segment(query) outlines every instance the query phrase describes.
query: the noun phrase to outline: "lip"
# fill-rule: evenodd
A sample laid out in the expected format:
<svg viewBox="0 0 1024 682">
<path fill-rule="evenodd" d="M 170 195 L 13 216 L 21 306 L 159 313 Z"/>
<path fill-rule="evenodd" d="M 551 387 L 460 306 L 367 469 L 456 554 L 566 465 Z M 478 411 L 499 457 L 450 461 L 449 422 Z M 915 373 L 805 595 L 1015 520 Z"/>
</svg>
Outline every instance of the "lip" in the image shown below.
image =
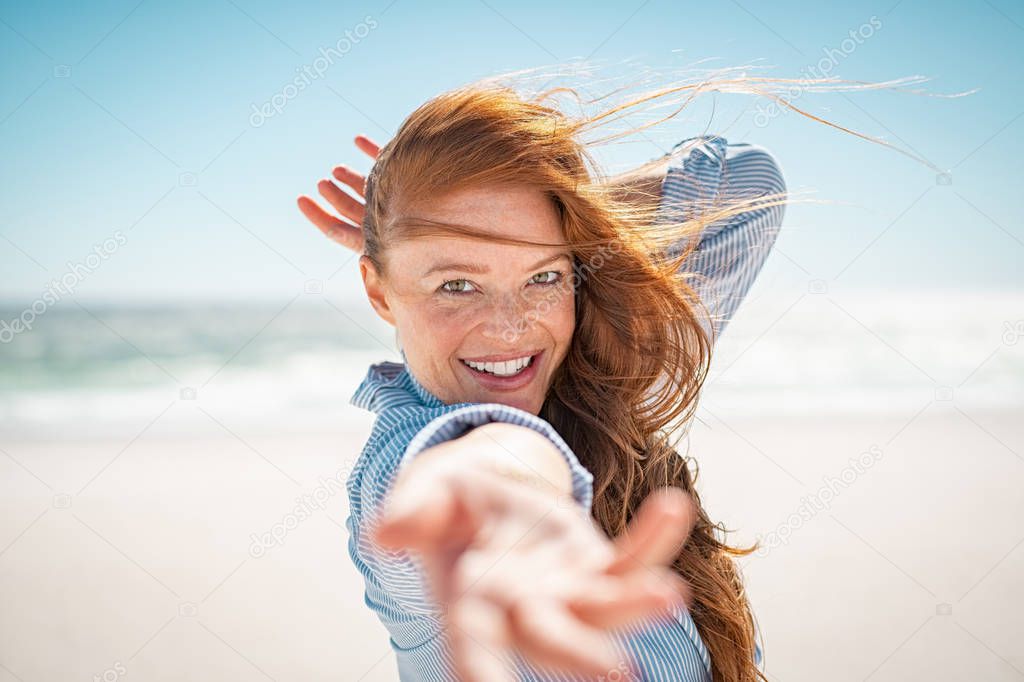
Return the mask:
<svg viewBox="0 0 1024 682">
<path fill-rule="evenodd" d="M 462 360 L 480 363 L 485 362 L 500 362 L 517 359 L 524 357 L 539 355 L 543 350 L 536 349 L 522 352 L 474 357 L 460 358 Z"/>
<path fill-rule="evenodd" d="M 458 364 L 484 389 L 497 392 L 518 390 L 529 384 L 536 376 L 543 357 L 543 351 L 536 352 L 487 356 L 486 359 L 466 358 L 474 362 L 496 362 L 520 358 L 529 355 L 534 356 L 532 362 L 518 374 L 508 377 L 501 377 L 476 370 L 470 367 L 460 360 Z"/>
</svg>

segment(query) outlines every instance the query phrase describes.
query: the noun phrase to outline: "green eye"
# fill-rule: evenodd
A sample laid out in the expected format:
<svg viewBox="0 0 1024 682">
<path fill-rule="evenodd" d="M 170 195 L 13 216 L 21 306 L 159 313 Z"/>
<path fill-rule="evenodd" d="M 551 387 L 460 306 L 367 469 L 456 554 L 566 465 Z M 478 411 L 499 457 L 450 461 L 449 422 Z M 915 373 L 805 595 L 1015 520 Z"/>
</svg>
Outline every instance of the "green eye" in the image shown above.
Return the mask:
<svg viewBox="0 0 1024 682">
<path fill-rule="evenodd" d="M 531 278 L 530 282 L 534 284 L 549 284 L 557 282 L 561 278 L 561 273 L 558 271 L 548 271 L 544 272 L 538 273 Z"/>
<path fill-rule="evenodd" d="M 475 290 L 470 282 L 465 279 L 456 279 L 443 282 L 441 289 L 449 293 L 467 293 Z"/>
</svg>

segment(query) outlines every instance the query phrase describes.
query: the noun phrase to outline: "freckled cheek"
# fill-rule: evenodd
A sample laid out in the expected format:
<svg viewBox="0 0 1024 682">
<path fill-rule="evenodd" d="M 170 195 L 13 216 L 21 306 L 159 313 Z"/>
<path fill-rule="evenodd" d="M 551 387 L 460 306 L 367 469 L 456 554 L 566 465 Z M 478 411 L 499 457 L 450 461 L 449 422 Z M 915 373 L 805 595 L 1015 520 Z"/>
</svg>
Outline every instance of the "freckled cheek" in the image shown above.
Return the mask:
<svg viewBox="0 0 1024 682">
<path fill-rule="evenodd" d="M 571 307 L 565 313 L 562 319 L 562 324 L 559 330 L 561 334 L 559 338 L 560 343 L 567 345 L 570 343 L 575 332 L 576 322 L 574 311 Z"/>
<path fill-rule="evenodd" d="M 574 332 L 576 323 L 575 314 L 575 304 L 573 296 L 567 296 L 554 303 L 547 318 L 548 322 L 547 327 L 555 342 L 557 348 L 564 351 L 568 347 Z"/>
<path fill-rule="evenodd" d="M 472 304 L 448 305 L 442 303 L 426 307 L 426 314 L 434 325 L 446 328 L 451 334 L 462 334 L 471 330 L 473 326 L 477 324 L 479 319 L 481 306 Z"/>
<path fill-rule="evenodd" d="M 455 306 L 439 304 L 429 304 L 419 307 L 409 321 L 407 334 L 413 337 L 412 343 L 429 348 L 427 353 L 434 364 L 447 364 L 451 356 L 460 348 L 466 337 L 477 323 L 478 316 L 474 306 Z"/>
</svg>

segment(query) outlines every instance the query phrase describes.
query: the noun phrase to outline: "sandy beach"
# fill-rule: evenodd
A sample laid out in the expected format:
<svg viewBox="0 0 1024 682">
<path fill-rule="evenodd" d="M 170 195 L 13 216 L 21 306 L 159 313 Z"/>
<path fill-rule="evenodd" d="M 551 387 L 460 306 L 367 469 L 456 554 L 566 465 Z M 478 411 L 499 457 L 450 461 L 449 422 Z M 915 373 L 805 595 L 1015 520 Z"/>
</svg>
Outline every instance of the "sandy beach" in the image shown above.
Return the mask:
<svg viewBox="0 0 1024 682">
<path fill-rule="evenodd" d="M 390 681 L 398 679 L 386 632 L 363 602 L 362 580 L 347 556 L 345 476 L 367 433 L 370 417 L 346 406 L 336 428 L 305 434 L 274 435 L 238 430 L 209 413 L 184 432 L 156 421 L 118 439 L 4 441 L 0 465 L 0 680 L 335 680 Z M 918 411 L 886 416 L 803 418 L 736 417 L 708 402 L 690 438 L 690 454 L 701 463 L 699 486 L 713 517 L 734 530 L 733 544 L 746 544 L 759 536 L 772 546 L 741 560 L 765 642 L 766 671 L 772 680 L 1017 680 L 1024 669 L 1024 582 L 1024 499 L 1018 486 L 1024 467 L 1024 425 L 1014 412 L 969 413 L 937 401 Z"/>
</svg>

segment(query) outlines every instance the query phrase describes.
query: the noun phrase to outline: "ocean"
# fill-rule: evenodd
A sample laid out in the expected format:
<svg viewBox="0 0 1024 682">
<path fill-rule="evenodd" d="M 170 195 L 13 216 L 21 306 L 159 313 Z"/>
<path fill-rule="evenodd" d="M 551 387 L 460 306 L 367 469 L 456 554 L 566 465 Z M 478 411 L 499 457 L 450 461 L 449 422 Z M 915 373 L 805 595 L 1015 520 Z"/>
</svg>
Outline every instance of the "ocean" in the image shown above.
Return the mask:
<svg viewBox="0 0 1024 682">
<path fill-rule="evenodd" d="M 142 427 L 159 415 L 161 424 L 187 430 L 197 419 L 196 406 L 231 427 L 281 432 L 335 426 L 355 413 L 347 401 L 372 362 L 400 359 L 392 330 L 371 315 L 368 306 L 302 299 L 262 304 L 82 305 L 63 300 L 34 319 L 33 326 L 0 344 L 0 431 L 7 436 L 60 439 L 120 432 L 128 425 Z M 707 409 L 741 415 L 871 413 L 916 409 L 931 401 L 951 400 L 961 407 L 1014 410 L 1024 407 L 1024 294 L 878 294 L 838 297 L 810 293 L 745 302 L 718 344 L 702 400 Z M 0 308 L 0 320 L 11 322 L 24 311 L 11 305 Z"/>
</svg>

